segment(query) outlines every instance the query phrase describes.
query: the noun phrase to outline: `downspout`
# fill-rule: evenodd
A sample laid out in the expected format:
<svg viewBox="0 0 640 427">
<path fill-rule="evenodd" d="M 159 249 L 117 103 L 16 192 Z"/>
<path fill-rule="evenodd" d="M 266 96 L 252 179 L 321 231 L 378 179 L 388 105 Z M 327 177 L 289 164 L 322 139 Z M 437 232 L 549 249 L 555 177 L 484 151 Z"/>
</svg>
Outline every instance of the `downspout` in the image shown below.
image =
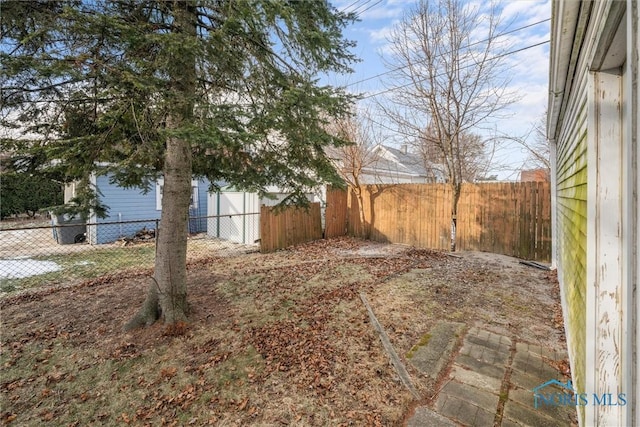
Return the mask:
<svg viewBox="0 0 640 427">
<path fill-rule="evenodd" d="M 550 152 L 550 175 L 551 181 L 550 185 L 551 209 L 551 269 L 556 270 L 558 267 L 558 249 L 556 236 L 558 235 L 557 228 L 557 163 L 556 152 L 557 148 L 555 140 L 550 140 L 548 141 Z"/>
</svg>

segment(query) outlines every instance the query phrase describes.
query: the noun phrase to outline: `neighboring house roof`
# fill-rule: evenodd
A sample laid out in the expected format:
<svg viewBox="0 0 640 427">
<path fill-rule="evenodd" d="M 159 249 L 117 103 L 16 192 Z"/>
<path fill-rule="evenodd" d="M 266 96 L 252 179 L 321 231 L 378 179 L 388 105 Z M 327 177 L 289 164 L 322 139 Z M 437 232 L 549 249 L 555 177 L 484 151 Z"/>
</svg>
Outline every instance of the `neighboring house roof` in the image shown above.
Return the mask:
<svg viewBox="0 0 640 427">
<path fill-rule="evenodd" d="M 444 182 L 444 175 L 442 172 L 442 167 L 434 164 L 432 170 L 428 171 L 423 161 L 419 155 L 408 151 L 406 145 L 399 149 L 381 144 L 379 144 L 372 148 L 369 155 L 373 157 L 367 161 L 362 173 L 362 183 L 367 184 L 379 183 L 426 182 L 433 181 L 434 179 L 438 182 Z M 341 162 L 344 154 L 342 150 L 331 147 L 327 151 L 328 156 L 337 162 Z"/>
<path fill-rule="evenodd" d="M 399 149 L 379 144 L 373 150 L 376 160 L 372 168 L 379 171 L 392 171 L 412 176 L 423 177 L 427 177 L 427 172 L 422 161 L 417 154 L 409 153 L 405 145 L 402 149 Z"/>
</svg>

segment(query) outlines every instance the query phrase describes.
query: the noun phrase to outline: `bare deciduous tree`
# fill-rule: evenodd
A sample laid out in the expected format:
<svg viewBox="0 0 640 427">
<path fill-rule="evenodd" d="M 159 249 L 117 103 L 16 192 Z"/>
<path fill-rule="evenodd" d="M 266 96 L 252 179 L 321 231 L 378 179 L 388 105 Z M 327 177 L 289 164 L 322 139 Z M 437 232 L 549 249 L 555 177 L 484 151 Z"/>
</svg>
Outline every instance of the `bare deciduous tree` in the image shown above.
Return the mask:
<svg viewBox="0 0 640 427">
<path fill-rule="evenodd" d="M 490 164 L 489 157 L 489 143 L 478 135 L 467 132 L 463 132 L 459 137 L 460 175 L 462 182 L 474 182 L 485 175 Z M 447 163 L 446 159 L 443 153 L 442 147 L 435 131 L 432 126 L 428 126 L 425 130 L 417 139 L 414 144 L 414 149 L 420 156 L 426 172 L 432 182 L 438 182 L 440 177 L 446 177 L 447 181 L 451 181 L 446 167 Z"/>
<path fill-rule="evenodd" d="M 544 169 L 550 172 L 551 167 L 550 154 L 550 148 L 546 136 L 546 117 L 547 115 L 546 110 L 535 123 L 534 123 L 530 132 L 526 137 L 515 140 L 523 147 L 524 147 L 528 155 L 526 162 L 527 167 L 535 169 Z"/>
<path fill-rule="evenodd" d="M 391 96 L 392 107 L 384 108 L 404 134 L 416 141 L 429 129 L 430 139 L 442 161 L 446 178 L 452 189 L 452 250 L 455 250 L 455 231 L 457 208 L 462 184 L 469 176 L 468 162 L 477 160 L 477 148 L 484 144 L 476 144 L 474 134 L 490 118 L 496 118 L 499 112 L 517 100 L 516 95 L 508 90 L 508 76 L 503 73 L 505 63 L 498 58 L 505 52 L 505 46 L 500 46 L 497 29 L 500 22 L 498 9 L 492 6 L 489 11 L 482 11 L 458 0 L 421 0 L 394 29 L 390 37 L 392 54 L 386 61 L 392 72 L 394 89 Z"/>
<path fill-rule="evenodd" d="M 366 169 L 374 169 L 377 158 L 374 152 L 377 142 L 377 133 L 371 119 L 369 110 L 363 109 L 349 116 L 345 116 L 329 124 L 329 132 L 338 138 L 351 143 L 341 147 L 328 147 L 329 157 L 341 177 L 347 185 L 351 187 L 358 200 L 360 221 L 362 229 L 360 234 L 368 239 L 370 231 L 366 224 L 362 185 L 365 184 L 363 177 Z"/>
<path fill-rule="evenodd" d="M 528 170 L 544 170 L 547 179 L 550 179 L 551 166 L 550 155 L 550 148 L 546 136 L 546 110 L 531 126 L 525 134 L 516 136 L 510 135 L 498 135 L 496 138 L 511 144 L 512 148 L 514 144 L 522 149 L 527 156 L 523 161 L 519 169 L 514 170 L 513 165 L 509 164 L 504 166 L 504 170 L 509 170 L 512 172 Z"/>
</svg>

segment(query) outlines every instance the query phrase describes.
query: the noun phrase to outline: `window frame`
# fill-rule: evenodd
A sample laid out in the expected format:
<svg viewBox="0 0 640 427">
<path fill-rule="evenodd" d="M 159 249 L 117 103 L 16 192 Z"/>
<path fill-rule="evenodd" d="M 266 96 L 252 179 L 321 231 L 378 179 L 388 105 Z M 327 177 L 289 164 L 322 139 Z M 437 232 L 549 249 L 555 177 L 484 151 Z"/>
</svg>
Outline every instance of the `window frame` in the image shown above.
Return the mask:
<svg viewBox="0 0 640 427">
<path fill-rule="evenodd" d="M 199 207 L 198 186 L 199 184 L 198 180 L 191 180 L 191 202 L 189 208 L 191 210 L 197 210 Z M 156 210 L 161 211 L 162 194 L 164 182 L 164 178 L 159 178 L 156 183 L 156 187 L 155 191 L 156 197 Z"/>
</svg>

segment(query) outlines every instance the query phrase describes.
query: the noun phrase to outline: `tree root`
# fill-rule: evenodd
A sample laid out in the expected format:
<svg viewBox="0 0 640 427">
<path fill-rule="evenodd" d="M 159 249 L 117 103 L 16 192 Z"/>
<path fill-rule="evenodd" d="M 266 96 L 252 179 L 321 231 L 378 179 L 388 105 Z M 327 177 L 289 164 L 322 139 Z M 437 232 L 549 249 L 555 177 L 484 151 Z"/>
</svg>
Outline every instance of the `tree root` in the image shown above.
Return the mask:
<svg viewBox="0 0 640 427">
<path fill-rule="evenodd" d="M 137 328 L 150 326 L 156 322 L 161 316 L 161 310 L 159 304 L 158 286 L 156 280 L 152 277 L 153 282 L 150 284 L 146 299 L 138 313 L 123 326 L 123 331 L 130 331 Z"/>
</svg>

